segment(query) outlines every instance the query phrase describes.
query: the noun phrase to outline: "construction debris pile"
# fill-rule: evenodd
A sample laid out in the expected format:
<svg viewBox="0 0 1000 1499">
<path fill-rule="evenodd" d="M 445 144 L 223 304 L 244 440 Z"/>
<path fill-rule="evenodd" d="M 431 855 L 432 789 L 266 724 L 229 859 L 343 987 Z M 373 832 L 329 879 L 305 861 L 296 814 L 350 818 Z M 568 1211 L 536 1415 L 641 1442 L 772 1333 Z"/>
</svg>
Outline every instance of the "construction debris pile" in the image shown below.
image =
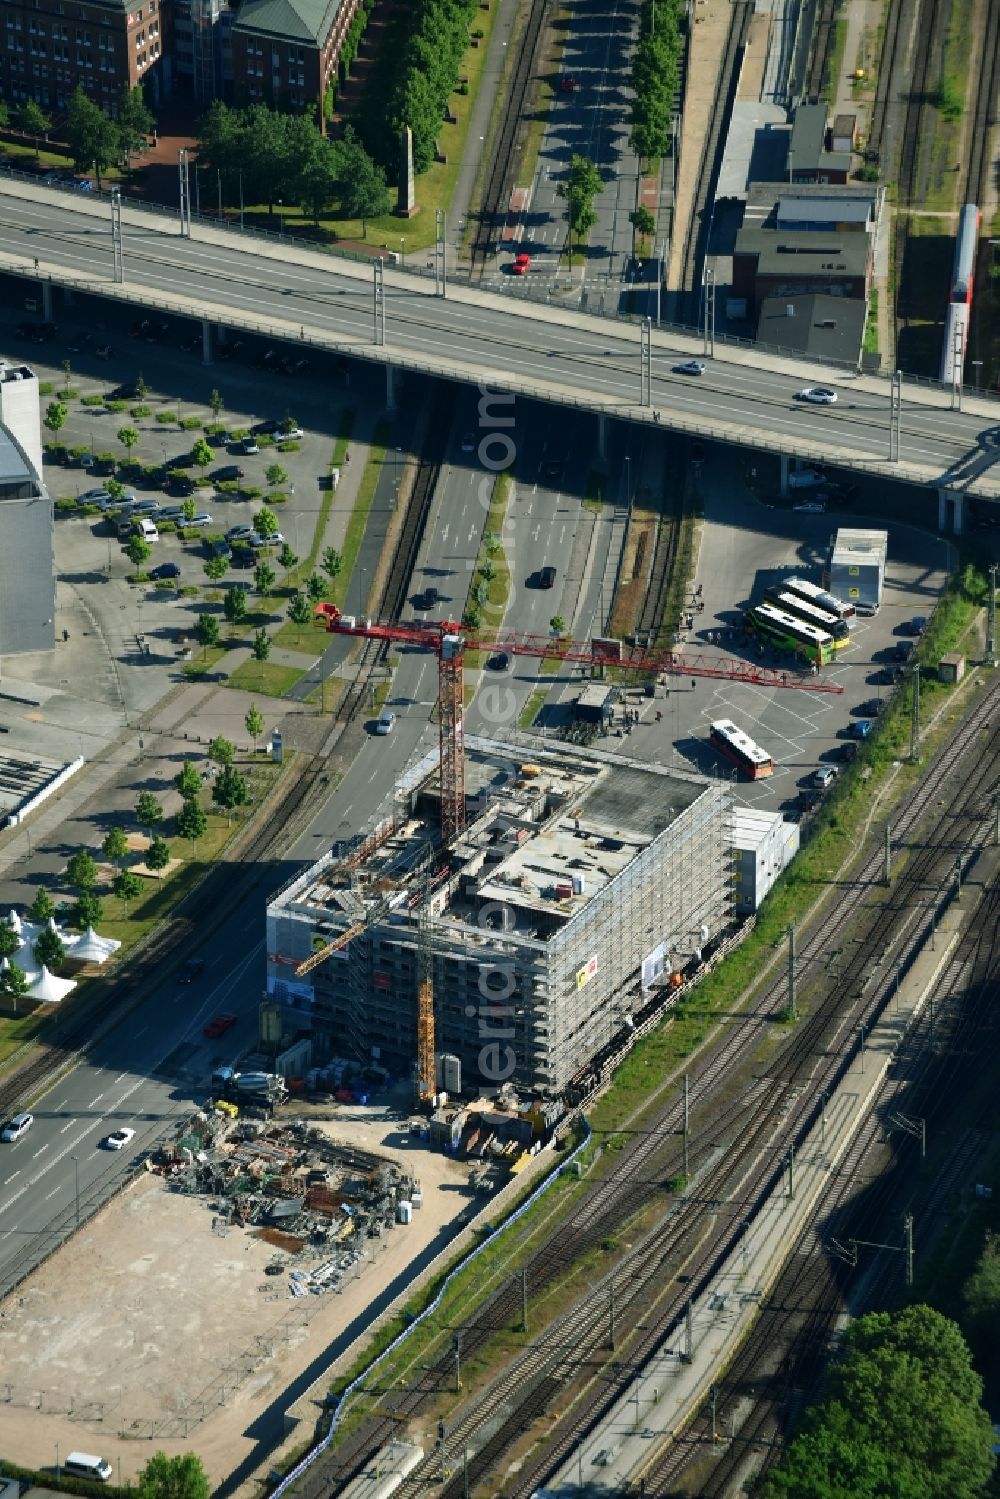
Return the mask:
<svg viewBox="0 0 1000 1499">
<path fill-rule="evenodd" d="M 175 1190 L 209 1198 L 213 1231 L 224 1235 L 230 1226 L 246 1228 L 279 1252 L 267 1273 L 282 1274 L 289 1256 L 317 1261 L 311 1269 L 296 1268 L 291 1274 L 290 1293 L 295 1296 L 337 1289 L 344 1276 L 364 1259 L 367 1239 L 380 1240 L 395 1223 L 407 1224 L 423 1201 L 420 1183 L 387 1159 L 328 1138 L 322 1131 L 302 1121 L 277 1123 L 233 1118 L 224 1112 L 200 1113 L 185 1126 L 172 1145 L 153 1158 L 148 1168 L 166 1177 Z"/>
</svg>

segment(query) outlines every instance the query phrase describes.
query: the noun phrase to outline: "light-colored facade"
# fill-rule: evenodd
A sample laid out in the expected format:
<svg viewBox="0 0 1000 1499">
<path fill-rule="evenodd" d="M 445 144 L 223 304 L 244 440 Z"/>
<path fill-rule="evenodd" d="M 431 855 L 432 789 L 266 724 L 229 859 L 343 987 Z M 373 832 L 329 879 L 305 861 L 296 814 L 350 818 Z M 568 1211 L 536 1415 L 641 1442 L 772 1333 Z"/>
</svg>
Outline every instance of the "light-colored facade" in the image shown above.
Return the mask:
<svg viewBox="0 0 1000 1499">
<path fill-rule="evenodd" d="M 757 911 L 769 891 L 799 849 L 799 829 L 797 825 L 782 818 L 780 814 L 736 805 L 731 818 L 733 851 L 732 866 L 734 912 L 744 917 Z"/>
<path fill-rule="evenodd" d="M 30 367 L 0 361 L 0 657 L 54 648 L 55 579 L 53 553 L 53 509 L 43 481 L 38 381 Z"/>
<path fill-rule="evenodd" d="M 883 531 L 841 528 L 836 534 L 831 550 L 828 587 L 833 594 L 865 612 L 876 613 L 881 604 L 887 554 L 887 532 Z"/>
<path fill-rule="evenodd" d="M 562 746 L 518 758 L 508 746 L 472 739 L 467 746 L 468 826 L 443 861 L 432 843 L 438 803 L 436 754 L 416 768 L 397 796 L 397 810 L 359 855 L 336 849 L 289 885 L 269 906 L 267 918 L 268 990 L 314 1038 L 316 1056 L 338 1055 L 379 1062 L 396 1075 L 410 1076 L 415 1059 L 418 972 L 422 959 L 434 975 L 436 1050 L 460 1058 L 465 1093 L 490 1093 L 509 1080 L 548 1097 L 561 1093 L 650 997 L 641 993 L 643 963 L 663 981 L 722 931 L 730 920 L 729 785 Z M 354 939 L 303 977 L 294 970 L 318 945 L 354 927 Z"/>
</svg>

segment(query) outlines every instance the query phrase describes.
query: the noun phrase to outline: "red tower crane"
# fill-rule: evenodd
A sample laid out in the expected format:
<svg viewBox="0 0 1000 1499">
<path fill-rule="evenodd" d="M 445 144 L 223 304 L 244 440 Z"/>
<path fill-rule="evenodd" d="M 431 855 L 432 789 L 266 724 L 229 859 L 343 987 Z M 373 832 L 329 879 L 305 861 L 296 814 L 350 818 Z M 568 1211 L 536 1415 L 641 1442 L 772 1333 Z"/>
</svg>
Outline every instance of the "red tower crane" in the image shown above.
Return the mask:
<svg viewBox="0 0 1000 1499">
<path fill-rule="evenodd" d="M 506 628 L 480 635 L 455 621 L 395 622 L 358 619 L 344 614 L 332 603 L 318 603 L 315 614 L 329 632 L 423 648 L 435 652 L 439 666 L 438 692 L 442 847 L 447 847 L 465 826 L 463 659 L 466 648 L 540 658 L 556 658 L 567 663 L 620 668 L 640 672 L 729 680 L 762 686 L 841 694 L 844 688 L 815 674 L 783 672 L 737 659 L 681 654 L 666 648 L 642 648 L 611 638 L 594 638 L 584 642 L 548 635 L 523 634 Z"/>
</svg>

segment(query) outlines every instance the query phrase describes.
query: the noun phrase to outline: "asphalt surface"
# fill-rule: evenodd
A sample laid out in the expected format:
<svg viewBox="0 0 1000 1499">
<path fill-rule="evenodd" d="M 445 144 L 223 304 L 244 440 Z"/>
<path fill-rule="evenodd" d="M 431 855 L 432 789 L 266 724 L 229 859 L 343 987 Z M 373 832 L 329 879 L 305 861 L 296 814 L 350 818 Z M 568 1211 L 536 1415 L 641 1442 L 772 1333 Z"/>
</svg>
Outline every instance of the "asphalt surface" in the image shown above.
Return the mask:
<svg viewBox="0 0 1000 1499">
<path fill-rule="evenodd" d="M 504 383 L 564 405 L 605 410 L 652 422 L 656 413 L 665 425 L 833 462 L 864 471 L 888 463 L 889 385 L 871 377 L 840 379 L 837 405 L 813 406 L 795 399 L 805 385 L 829 383 L 831 377 L 802 363 L 717 345 L 704 376 L 694 381 L 672 372 L 677 359 L 698 353 L 698 339 L 653 334 L 649 409 L 641 407 L 638 334 L 612 323 L 454 288 L 446 300 L 429 295 L 429 284 L 386 271 L 386 341 L 391 360 L 461 379 Z M 295 264 L 283 261 L 277 278 L 275 258 L 246 241 L 217 230 L 207 239 L 182 239 L 153 220 L 139 233 L 128 223 L 126 256 L 140 257 L 145 301 L 175 309 L 209 307 L 220 321 L 302 334 L 364 357 L 386 358 L 386 349 L 373 350 L 372 290 L 367 269 L 299 252 Z M 986 401 L 966 401 L 966 411 L 952 411 L 945 396 L 907 388 L 901 416 L 899 474 L 921 481 L 1000 492 L 995 466 L 1000 449 L 997 415 Z M 5 205 L 5 222 L 0 229 L 0 256 L 39 257 L 50 274 L 111 279 L 111 245 L 103 205 L 68 201 L 55 192 L 34 188 Z M 0 193 L 13 195 L 17 184 L 3 183 Z"/>
</svg>

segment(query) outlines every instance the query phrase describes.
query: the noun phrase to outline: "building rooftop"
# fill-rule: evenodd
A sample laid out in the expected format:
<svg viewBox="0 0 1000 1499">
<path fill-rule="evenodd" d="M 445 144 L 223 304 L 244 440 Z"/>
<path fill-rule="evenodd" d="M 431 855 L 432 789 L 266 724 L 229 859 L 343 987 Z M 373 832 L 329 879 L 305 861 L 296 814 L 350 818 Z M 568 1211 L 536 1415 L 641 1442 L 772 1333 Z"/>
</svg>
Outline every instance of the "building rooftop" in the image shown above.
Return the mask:
<svg viewBox="0 0 1000 1499">
<path fill-rule="evenodd" d="M 853 182 L 844 184 L 769 182 L 756 180 L 749 186 L 744 223 L 762 223 L 772 218 L 779 203 L 789 203 L 797 199 L 806 199 L 838 206 L 853 202 L 869 204 L 871 219 L 877 218 L 878 205 L 885 190 L 877 186 Z"/>
<path fill-rule="evenodd" d="M 744 226 L 738 233 L 734 255 L 757 256 L 757 275 L 817 275 L 828 272 L 852 276 L 864 276 L 867 270 L 870 251 L 868 235 L 854 232 L 838 232 L 778 231 L 770 228 Z"/>
<path fill-rule="evenodd" d="M 381 906 L 379 920 L 409 922 L 431 875 L 431 906 L 438 938 L 452 930 L 467 945 L 474 927 L 489 941 L 496 933 L 491 913 L 502 902 L 504 936 L 542 943 L 562 928 L 709 788 L 704 780 L 577 747 L 533 747 L 529 755 L 493 741 L 471 739 L 466 745 L 466 788 L 470 819 L 442 870 L 435 850 L 438 803 L 436 752 L 416 767 L 403 791 L 410 813 L 387 823 L 360 860 L 348 868 L 342 849 L 324 858 L 288 887 L 279 901 L 317 916 L 317 909 L 329 914 L 333 934 Z"/>
<path fill-rule="evenodd" d="M 793 116 L 790 147 L 793 157 L 793 165 L 805 166 L 808 159 L 815 160 L 825 148 L 827 121 L 827 110 L 825 104 L 801 104 L 795 110 Z"/>
<path fill-rule="evenodd" d="M 803 355 L 845 363 L 856 363 L 861 352 L 866 320 L 866 302 L 859 298 L 836 297 L 824 294 L 800 294 L 765 298 L 762 303 L 756 336 L 760 342 Z"/>
<path fill-rule="evenodd" d="M 734 804 L 731 813 L 732 843 L 736 849 L 745 850 L 755 849 L 767 843 L 768 839 L 772 837 L 776 826 L 785 822 L 781 814 L 760 808 L 752 808 Z M 791 829 L 795 824 L 787 824 Z"/>
<path fill-rule="evenodd" d="M 244 32 L 269 36 L 321 47 L 326 43 L 341 7 L 341 0 L 243 0 L 232 28 L 234 33 Z"/>
<path fill-rule="evenodd" d="M 784 228 L 816 224 L 840 224 L 855 223 L 864 227 L 873 221 L 875 214 L 874 201 L 869 198 L 846 197 L 838 199 L 814 192 L 808 195 L 787 196 L 783 193 L 777 204 L 776 216 L 778 226 Z"/>
<path fill-rule="evenodd" d="M 885 563 L 887 551 L 887 531 L 840 528 L 835 536 L 832 548 L 832 560 L 836 563 L 843 563 L 851 560 L 868 562 L 870 564 Z"/>
</svg>

